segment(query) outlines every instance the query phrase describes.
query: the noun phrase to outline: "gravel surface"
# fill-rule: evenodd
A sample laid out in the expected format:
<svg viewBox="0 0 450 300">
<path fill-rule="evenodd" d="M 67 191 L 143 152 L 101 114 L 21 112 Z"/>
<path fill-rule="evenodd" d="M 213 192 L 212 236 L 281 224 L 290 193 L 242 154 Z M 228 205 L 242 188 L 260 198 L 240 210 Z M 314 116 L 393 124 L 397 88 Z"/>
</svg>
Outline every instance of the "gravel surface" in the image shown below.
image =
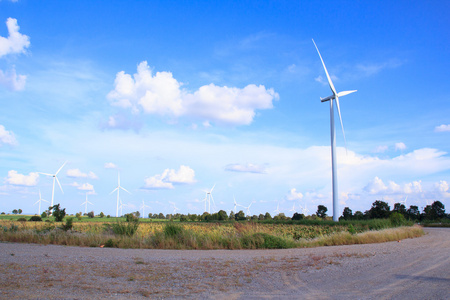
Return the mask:
<svg viewBox="0 0 450 300">
<path fill-rule="evenodd" d="M 246 299 L 274 298 L 331 299 L 450 299 L 450 228 L 425 228 L 426 235 L 418 238 L 379 244 L 375 244 L 279 250 L 153 250 L 70 247 L 66 246 L 7 243 L 0 243 L 0 299 L 64 299 L 145 298 Z"/>
</svg>

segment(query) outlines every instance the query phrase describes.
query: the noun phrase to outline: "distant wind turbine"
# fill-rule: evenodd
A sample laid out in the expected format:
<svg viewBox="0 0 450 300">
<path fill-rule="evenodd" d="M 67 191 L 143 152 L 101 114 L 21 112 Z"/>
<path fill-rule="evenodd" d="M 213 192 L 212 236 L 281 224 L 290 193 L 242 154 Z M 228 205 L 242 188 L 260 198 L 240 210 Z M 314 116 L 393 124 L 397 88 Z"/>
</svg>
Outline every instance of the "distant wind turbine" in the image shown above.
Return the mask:
<svg viewBox="0 0 450 300">
<path fill-rule="evenodd" d="M 279 206 L 279 202 L 277 202 L 277 206 L 276 210 L 274 210 L 275 215 L 278 215 L 280 213 Z"/>
<path fill-rule="evenodd" d="M 39 189 L 39 199 L 38 201 L 34 203 L 34 205 L 38 203 L 39 203 L 38 210 L 39 216 L 41 213 L 41 202 L 44 201 L 48 203 L 50 203 L 46 200 L 42 199 L 41 195 L 41 191 Z"/>
<path fill-rule="evenodd" d="M 399 202 L 399 203 L 404 205 L 406 209 L 407 207 L 407 200 L 408 196 L 406 196 L 404 200 Z"/>
<path fill-rule="evenodd" d="M 145 207 L 150 208 L 150 206 L 146 205 L 145 206 L 144 200 L 142 200 L 142 204 L 140 208 L 142 209 L 142 217 L 145 218 Z"/>
<path fill-rule="evenodd" d="M 328 82 L 331 90 L 333 94 L 325 98 L 321 98 L 321 102 L 330 101 L 330 116 L 331 138 L 331 145 L 332 167 L 332 187 L 333 209 L 333 221 L 337 222 L 339 213 L 338 212 L 338 185 L 337 181 L 336 152 L 336 134 L 334 124 L 334 113 L 333 100 L 336 101 L 336 105 L 340 121 L 344 139 L 345 144 L 346 146 L 346 142 L 344 129 L 340 110 L 339 101 L 339 97 L 347 95 L 351 93 L 356 92 L 356 90 L 344 91 L 337 93 L 335 88 L 332 82 L 323 60 L 318 48 L 313 40 L 315 46 L 320 58 L 327 77 Z"/>
<path fill-rule="evenodd" d="M 87 214 L 87 208 L 88 204 L 94 205 L 92 204 L 94 203 L 89 202 L 88 199 L 88 194 L 86 191 L 86 201 L 81 204 L 81 205 L 85 205 L 85 214 Z"/>
<path fill-rule="evenodd" d="M 246 207 L 242 206 L 246 209 L 246 215 L 249 216 L 250 216 L 251 213 L 250 210 L 251 205 L 255 202 L 253 201 L 248 205 L 250 206 Z"/>
<path fill-rule="evenodd" d="M 208 203 L 208 211 L 209 215 L 211 213 L 210 208 L 211 210 L 211 200 L 213 203 L 214 208 L 215 206 L 214 200 L 212 196 L 212 192 L 216 184 L 214 184 L 214 186 L 210 189 L 212 190 L 204 190 L 205 194 L 205 197 L 203 201 L 205 201 L 205 212 L 206 210 L 206 203 Z"/>
<path fill-rule="evenodd" d="M 294 201 L 293 207 L 288 211 L 292 211 L 294 214 L 296 212 L 295 203 Z"/>
<path fill-rule="evenodd" d="M 52 197 L 51 202 L 51 207 L 53 207 L 54 203 L 54 195 L 55 185 L 55 181 L 57 182 L 62 192 L 63 193 L 64 193 L 61 185 L 57 177 L 57 175 L 61 170 L 67 162 L 67 160 L 57 171 L 55 174 L 52 174 L 39 172 L 37 173 L 53 177 Z"/>
<path fill-rule="evenodd" d="M 131 193 L 120 185 L 120 173 L 118 173 L 118 186 L 109 194 L 115 193 L 113 192 L 117 191 L 117 198 L 116 213 L 116 217 L 118 217 L 119 205 L 120 198 L 119 194 L 120 190 L 121 189 L 131 194 Z M 121 206 L 123 205 L 121 202 Z"/>
<path fill-rule="evenodd" d="M 173 214 L 175 215 L 177 210 L 179 210 L 176 206 L 174 202 L 168 202 L 172 205 L 173 209 Z"/>
</svg>

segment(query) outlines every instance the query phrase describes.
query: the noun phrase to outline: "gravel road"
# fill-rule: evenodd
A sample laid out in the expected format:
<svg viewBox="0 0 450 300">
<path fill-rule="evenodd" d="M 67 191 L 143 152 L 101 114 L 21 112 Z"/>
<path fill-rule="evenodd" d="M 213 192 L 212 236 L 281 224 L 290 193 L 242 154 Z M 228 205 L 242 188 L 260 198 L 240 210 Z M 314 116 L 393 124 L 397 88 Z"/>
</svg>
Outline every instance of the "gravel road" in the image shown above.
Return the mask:
<svg viewBox="0 0 450 300">
<path fill-rule="evenodd" d="M 450 299 L 450 228 L 425 228 L 426 235 L 418 238 L 379 244 L 340 246 L 303 249 L 271 250 L 212 250 L 208 251 L 190 250 L 148 250 L 97 248 L 84 248 L 63 246 L 8 243 L 0 243 L 0 299 L 95 299 L 156 298 L 235 299 L 286 298 L 311 299 Z"/>
</svg>

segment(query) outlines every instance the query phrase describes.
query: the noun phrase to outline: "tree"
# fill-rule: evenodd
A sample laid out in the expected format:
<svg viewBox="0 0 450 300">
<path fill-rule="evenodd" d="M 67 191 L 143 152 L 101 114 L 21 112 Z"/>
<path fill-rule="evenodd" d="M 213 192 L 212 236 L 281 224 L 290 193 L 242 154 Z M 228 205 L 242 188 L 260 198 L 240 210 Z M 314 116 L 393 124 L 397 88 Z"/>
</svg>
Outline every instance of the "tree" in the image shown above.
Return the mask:
<svg viewBox="0 0 450 300">
<path fill-rule="evenodd" d="M 370 219 L 381 218 L 388 218 L 390 214 L 390 206 L 385 202 L 380 200 L 376 200 L 372 205 L 371 209 L 368 212 L 368 216 Z"/>
<path fill-rule="evenodd" d="M 316 215 L 321 218 L 325 218 L 327 216 L 326 212 L 328 211 L 327 207 L 326 207 L 323 205 L 318 205 L 318 209 L 317 210 Z"/>
<path fill-rule="evenodd" d="M 87 215 L 89 218 L 94 218 L 94 215 L 95 217 L 94 211 L 90 211 L 92 212 L 88 212 Z"/>
<path fill-rule="evenodd" d="M 18 209 L 18 214 L 21 214 L 22 213 L 22 209 Z"/>
<path fill-rule="evenodd" d="M 445 211 L 445 207 L 440 201 L 436 201 L 431 204 L 433 205 L 428 205 L 424 208 L 424 212 L 423 214 L 425 219 L 432 220 L 437 220 L 445 217 L 446 216 Z"/>
<path fill-rule="evenodd" d="M 357 220 L 363 220 L 364 218 L 364 214 L 360 211 L 356 211 L 353 216 L 354 219 Z"/>
<path fill-rule="evenodd" d="M 158 215 L 158 219 L 165 219 L 165 217 L 163 213 L 159 213 Z"/>
<path fill-rule="evenodd" d="M 41 218 L 46 218 L 47 216 L 47 212 L 45 211 L 44 210 L 41 214 Z"/>
<path fill-rule="evenodd" d="M 13 215 L 14 214 L 17 214 L 19 212 L 17 211 L 19 210 L 16 209 L 12 210 Z"/>
<path fill-rule="evenodd" d="M 343 211 L 342 219 L 343 218 L 345 220 L 351 220 L 353 218 L 353 214 L 351 209 L 349 207 L 345 207 Z"/>
<path fill-rule="evenodd" d="M 395 203 L 394 206 L 393 210 L 391 211 L 396 212 L 397 212 L 403 215 L 406 215 L 406 208 L 404 204 L 399 203 Z"/>
<path fill-rule="evenodd" d="M 55 217 L 55 221 L 57 222 L 61 222 L 64 218 L 66 214 L 65 209 L 60 209 L 60 204 L 57 204 L 49 208 L 49 210 L 52 211 L 52 215 Z"/>
<path fill-rule="evenodd" d="M 246 220 L 246 218 L 245 213 L 241 210 L 236 214 L 235 215 L 235 220 L 238 221 Z"/>
<path fill-rule="evenodd" d="M 228 220 L 228 216 L 226 212 L 227 211 L 221 210 L 218 213 L 218 219 L 219 221 L 223 221 Z"/>
<path fill-rule="evenodd" d="M 418 206 L 411 205 L 409 209 L 406 211 L 406 215 L 409 219 L 414 220 L 419 220 L 420 218 L 420 212 Z"/>
<path fill-rule="evenodd" d="M 292 220 L 302 220 L 302 219 L 306 217 L 302 214 L 300 214 L 296 212 L 293 214 Z"/>
<path fill-rule="evenodd" d="M 269 212 L 266 212 L 264 216 L 264 219 L 267 220 L 271 220 L 272 218 Z"/>
<path fill-rule="evenodd" d="M 105 216 L 103 212 L 102 211 L 99 215 L 100 218 L 103 218 Z"/>
<path fill-rule="evenodd" d="M 135 214 L 135 216 L 139 218 L 140 217 L 140 213 L 141 212 L 137 211 L 133 214 Z"/>
</svg>

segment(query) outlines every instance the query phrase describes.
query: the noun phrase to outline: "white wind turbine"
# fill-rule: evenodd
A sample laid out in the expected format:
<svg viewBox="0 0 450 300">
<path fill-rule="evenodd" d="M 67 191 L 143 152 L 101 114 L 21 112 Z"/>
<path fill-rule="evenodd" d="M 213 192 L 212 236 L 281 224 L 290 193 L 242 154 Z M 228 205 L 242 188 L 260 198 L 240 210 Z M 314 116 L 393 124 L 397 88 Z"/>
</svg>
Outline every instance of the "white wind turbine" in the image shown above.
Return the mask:
<svg viewBox="0 0 450 300">
<path fill-rule="evenodd" d="M 330 116 L 331 138 L 331 145 L 332 167 L 332 183 L 333 217 L 333 221 L 337 222 L 339 213 L 338 212 L 338 187 L 337 178 L 336 155 L 336 134 L 334 124 L 334 113 L 333 100 L 335 100 L 343 134 L 345 144 L 346 144 L 344 128 L 343 126 L 339 103 L 339 97 L 347 95 L 351 93 L 356 92 L 356 90 L 337 92 L 332 82 L 323 60 L 319 51 L 313 39 L 313 41 L 320 58 L 325 71 L 330 88 L 333 94 L 325 98 L 321 98 L 321 102 L 330 101 Z"/>
<path fill-rule="evenodd" d="M 280 213 L 279 206 L 279 202 L 277 202 L 277 206 L 276 210 L 274 210 L 275 215 L 278 215 Z"/>
<path fill-rule="evenodd" d="M 205 201 L 205 212 L 206 210 L 206 201 L 208 204 L 208 212 L 210 215 L 211 211 L 210 212 L 211 204 L 211 200 L 213 203 L 214 208 L 215 206 L 214 200 L 212 196 L 212 192 L 216 184 L 214 184 L 214 186 L 210 189 L 212 190 L 204 190 L 205 194 L 205 197 L 203 201 Z"/>
<path fill-rule="evenodd" d="M 61 170 L 67 162 L 67 160 L 57 171 L 55 174 L 52 174 L 39 172 L 37 173 L 53 177 L 52 197 L 51 202 L 51 207 L 53 207 L 54 203 L 54 195 L 55 185 L 55 181 L 57 182 L 62 192 L 63 193 L 64 193 L 61 185 L 57 177 L 57 175 Z"/>
<path fill-rule="evenodd" d="M 41 195 L 41 191 L 39 189 L 39 199 L 38 201 L 34 203 L 34 205 L 38 203 L 39 203 L 38 210 L 39 216 L 41 213 L 41 205 L 42 201 L 44 201 L 48 203 L 50 202 L 46 201 L 48 200 L 42 199 Z"/>
<path fill-rule="evenodd" d="M 294 214 L 296 212 L 295 203 L 294 201 L 293 207 L 288 211 L 292 211 Z"/>
<path fill-rule="evenodd" d="M 142 217 L 145 218 L 145 207 L 150 208 L 150 206 L 146 205 L 145 206 L 144 200 L 142 200 L 142 204 L 140 208 L 142 209 Z"/>
<path fill-rule="evenodd" d="M 117 191 L 117 198 L 116 213 L 116 217 L 118 217 L 119 205 L 119 201 L 122 202 L 121 201 L 119 195 L 120 189 L 122 189 L 130 194 L 132 194 L 120 185 L 120 173 L 118 173 L 118 186 L 109 194 L 115 193 L 113 192 Z M 122 203 L 120 204 L 121 208 L 120 206 L 121 210 L 123 205 Z"/>
<path fill-rule="evenodd" d="M 92 204 L 94 203 L 89 202 L 88 199 L 88 194 L 86 191 L 86 198 L 85 202 L 84 202 L 80 205 L 85 205 L 85 214 L 87 214 L 87 208 L 88 204 L 94 205 Z"/>
<path fill-rule="evenodd" d="M 176 206 L 174 202 L 168 202 L 172 205 L 173 209 L 173 215 L 175 215 L 177 210 L 179 210 Z"/>
<path fill-rule="evenodd" d="M 307 208 L 306 203 L 305 206 L 301 206 L 300 204 L 300 208 L 301 210 L 303 215 L 308 216 L 306 215 L 310 212 L 309 211 Z"/>
<path fill-rule="evenodd" d="M 407 200 L 408 196 L 407 195 L 403 201 L 399 201 L 399 203 L 404 205 L 406 209 L 407 207 Z"/>
<path fill-rule="evenodd" d="M 246 207 L 242 206 L 246 209 L 246 215 L 249 216 L 250 216 L 251 213 L 250 210 L 251 205 L 256 201 L 252 201 L 248 207 Z"/>
</svg>

